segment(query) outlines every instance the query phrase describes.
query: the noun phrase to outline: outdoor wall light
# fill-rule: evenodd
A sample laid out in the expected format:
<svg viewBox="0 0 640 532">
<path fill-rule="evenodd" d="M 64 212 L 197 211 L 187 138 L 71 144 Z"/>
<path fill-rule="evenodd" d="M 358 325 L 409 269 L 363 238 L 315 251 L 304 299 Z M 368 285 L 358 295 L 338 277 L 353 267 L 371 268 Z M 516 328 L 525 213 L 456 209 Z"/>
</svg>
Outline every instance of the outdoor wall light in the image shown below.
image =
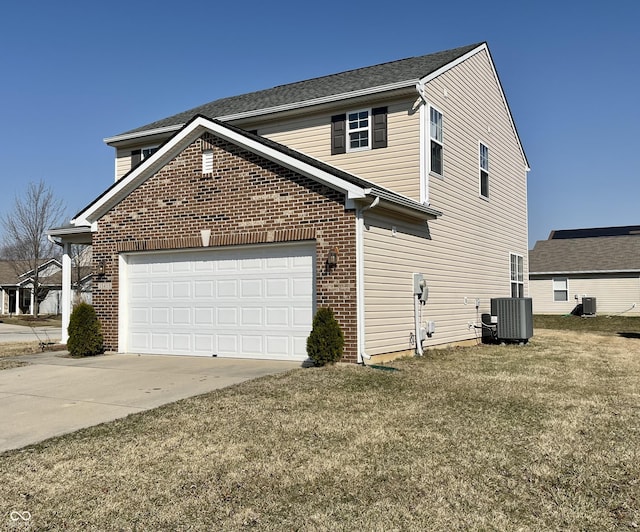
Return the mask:
<svg viewBox="0 0 640 532">
<path fill-rule="evenodd" d="M 337 266 L 338 256 L 338 249 L 339 248 L 335 247 L 331 249 L 330 249 L 327 256 L 326 260 L 326 264 L 327 268 L 332 268 Z"/>
<path fill-rule="evenodd" d="M 97 273 L 98 275 L 103 276 L 105 273 L 105 265 L 106 261 L 104 260 L 102 260 L 98 262 Z"/>
</svg>

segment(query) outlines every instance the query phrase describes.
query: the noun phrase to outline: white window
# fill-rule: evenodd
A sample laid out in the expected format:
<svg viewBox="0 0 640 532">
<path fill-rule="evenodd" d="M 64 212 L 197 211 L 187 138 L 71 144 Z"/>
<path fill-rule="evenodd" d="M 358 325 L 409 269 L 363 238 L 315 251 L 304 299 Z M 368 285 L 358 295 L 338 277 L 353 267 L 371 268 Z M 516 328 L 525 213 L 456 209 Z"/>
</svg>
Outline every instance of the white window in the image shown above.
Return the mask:
<svg viewBox="0 0 640 532">
<path fill-rule="evenodd" d="M 206 150 L 202 152 L 202 174 L 208 174 L 213 172 L 214 159 L 213 154 L 213 150 Z"/>
<path fill-rule="evenodd" d="M 511 293 L 511 297 L 524 297 L 524 286 L 523 263 L 523 256 L 511 253 L 510 256 L 510 273 Z"/>
<path fill-rule="evenodd" d="M 370 148 L 370 125 L 371 123 L 369 110 L 358 110 L 360 111 L 349 112 L 347 115 L 347 125 L 348 151 L 356 151 Z"/>
<path fill-rule="evenodd" d="M 568 301 L 568 278 L 552 278 L 553 290 L 553 296 L 555 302 L 564 302 Z"/>
<path fill-rule="evenodd" d="M 158 146 L 153 146 L 151 147 L 146 147 L 141 150 L 142 154 L 142 158 L 143 160 L 149 157 L 158 150 Z"/>
<path fill-rule="evenodd" d="M 158 150 L 158 146 L 148 146 L 140 149 L 132 150 L 131 155 L 131 164 L 132 168 L 137 165 L 145 159 L 149 157 Z"/>
<path fill-rule="evenodd" d="M 479 175 L 480 183 L 480 195 L 485 198 L 489 198 L 489 148 L 484 144 L 480 142 L 479 149 L 479 164 L 480 170 Z"/>
<path fill-rule="evenodd" d="M 439 175 L 443 175 L 443 115 L 432 106 L 430 109 L 430 171 Z"/>
</svg>

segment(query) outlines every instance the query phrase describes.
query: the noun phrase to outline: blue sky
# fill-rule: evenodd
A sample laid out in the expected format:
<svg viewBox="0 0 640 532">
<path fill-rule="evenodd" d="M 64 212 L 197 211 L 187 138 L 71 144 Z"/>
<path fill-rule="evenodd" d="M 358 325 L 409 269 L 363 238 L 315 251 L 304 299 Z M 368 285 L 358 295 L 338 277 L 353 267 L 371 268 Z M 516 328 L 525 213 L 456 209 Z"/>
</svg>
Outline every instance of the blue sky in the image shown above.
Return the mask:
<svg viewBox="0 0 640 532">
<path fill-rule="evenodd" d="M 624 0 L 600 3 L 496 1 L 483 4 L 466 0 L 435 4 L 397 0 L 393 2 L 329 1 L 301 4 L 297 2 L 213 2 L 119 1 L 86 4 L 64 1 L 12 2 L 3 7 L 0 28 L 0 214 L 11 210 L 14 197 L 23 193 L 28 182 L 43 179 L 65 203 L 71 217 L 113 182 L 113 151 L 102 139 L 215 99 L 336 72 L 487 40 L 532 169 L 528 177 L 530 246 L 554 229 L 640 224 L 640 178 L 636 156 L 640 148 L 640 107 L 637 96 L 640 83 L 640 1 Z"/>
</svg>

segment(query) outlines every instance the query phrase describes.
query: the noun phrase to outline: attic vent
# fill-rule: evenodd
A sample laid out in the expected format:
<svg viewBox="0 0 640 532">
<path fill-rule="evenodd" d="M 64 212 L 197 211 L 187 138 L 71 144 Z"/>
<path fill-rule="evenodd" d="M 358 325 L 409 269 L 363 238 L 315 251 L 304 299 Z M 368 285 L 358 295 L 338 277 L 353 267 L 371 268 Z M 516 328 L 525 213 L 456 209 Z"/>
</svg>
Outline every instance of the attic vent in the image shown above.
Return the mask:
<svg viewBox="0 0 640 532">
<path fill-rule="evenodd" d="M 208 174 L 213 172 L 214 159 L 213 154 L 213 150 L 207 150 L 202 152 L 202 174 Z"/>
</svg>

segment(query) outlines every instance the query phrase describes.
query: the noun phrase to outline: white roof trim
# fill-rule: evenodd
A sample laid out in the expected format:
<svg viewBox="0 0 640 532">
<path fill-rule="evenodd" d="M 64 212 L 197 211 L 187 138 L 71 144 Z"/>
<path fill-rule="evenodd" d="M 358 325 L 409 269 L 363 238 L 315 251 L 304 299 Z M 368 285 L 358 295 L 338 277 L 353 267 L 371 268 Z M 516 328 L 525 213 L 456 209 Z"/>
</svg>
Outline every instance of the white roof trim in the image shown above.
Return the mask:
<svg viewBox="0 0 640 532">
<path fill-rule="evenodd" d="M 350 199 L 362 198 L 366 196 L 365 189 L 342 179 L 236 132 L 219 123 L 200 116 L 193 120 L 149 158 L 144 160 L 139 166 L 117 182 L 101 196 L 76 216 L 70 223 L 77 226 L 90 226 L 95 222 L 114 205 L 125 198 L 134 190 L 167 164 L 172 158 L 205 132 L 209 131 L 220 137 L 279 164 L 343 192 Z"/>
<path fill-rule="evenodd" d="M 144 131 L 140 131 L 133 133 L 119 135 L 111 137 L 104 138 L 103 141 L 107 144 L 120 141 L 131 140 L 141 137 L 174 132 L 182 128 L 185 124 L 175 125 L 162 127 Z"/>
</svg>

